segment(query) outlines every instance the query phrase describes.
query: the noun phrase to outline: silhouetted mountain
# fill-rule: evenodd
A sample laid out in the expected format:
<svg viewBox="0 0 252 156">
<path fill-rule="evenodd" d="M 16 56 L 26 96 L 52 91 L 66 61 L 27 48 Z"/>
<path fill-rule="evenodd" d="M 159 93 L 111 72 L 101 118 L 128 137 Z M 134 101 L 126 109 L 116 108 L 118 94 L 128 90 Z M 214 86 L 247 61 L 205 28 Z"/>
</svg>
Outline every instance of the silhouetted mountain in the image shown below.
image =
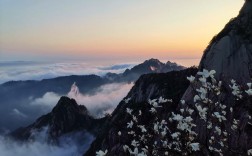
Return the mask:
<svg viewBox="0 0 252 156">
<path fill-rule="evenodd" d="M 152 59 L 154 58 L 147 60 L 144 62 L 140 64 L 135 66 L 131 69 L 126 69 L 124 73 L 120 74 L 108 73 L 105 77 L 109 79 L 109 80 L 120 81 L 127 81 L 131 82 L 132 81 L 136 81 L 141 75 L 151 73 L 164 73 L 172 71 L 176 71 L 181 70 L 186 68 L 175 63 L 173 63 L 169 61 L 167 63 L 163 63 L 158 60 L 159 59 Z"/>
<path fill-rule="evenodd" d="M 106 118 L 107 117 L 100 119 L 95 119 L 91 116 L 90 116 L 86 107 L 82 105 L 78 105 L 74 99 L 71 99 L 67 97 L 61 97 L 61 98 L 51 112 L 38 118 L 34 123 L 24 128 L 20 128 L 9 134 L 9 136 L 13 137 L 14 139 L 24 141 L 28 140 L 33 139 L 34 136 L 32 135 L 34 131 L 38 132 L 43 130 L 43 128 L 48 127 L 47 133 L 48 135 L 48 141 L 57 141 L 57 139 L 61 136 L 71 132 L 85 131 L 94 135 L 94 137 L 98 133 L 104 122 Z"/>
<path fill-rule="evenodd" d="M 6 127 L 7 129 L 12 130 L 16 128 L 21 126 L 30 124 L 35 119 L 41 115 L 46 112 L 43 111 L 41 107 L 35 107 L 37 106 L 30 103 L 35 99 L 43 97 L 46 93 L 51 92 L 55 93 L 59 95 L 67 95 L 72 84 L 75 82 L 80 86 L 80 91 L 86 94 L 90 94 L 94 93 L 96 88 L 108 83 L 108 80 L 95 75 L 88 75 L 86 76 L 70 76 L 60 77 L 52 79 L 47 79 L 40 81 L 13 81 L 5 83 L 0 86 L 0 95 L 1 99 L 0 110 L 0 114 L 3 116 L 0 120 L 0 132 L 2 127 Z M 25 112 L 27 116 L 23 115 L 22 114 L 23 118 L 17 119 L 17 115 L 13 115 L 13 110 L 17 110 L 23 112 Z M 21 114 L 20 112 L 17 113 Z"/>
<path fill-rule="evenodd" d="M 61 96 L 67 95 L 69 89 L 73 83 L 77 84 L 80 92 L 86 95 L 92 95 L 103 85 L 111 83 L 129 82 L 133 82 L 137 80 L 142 74 L 166 72 L 174 70 L 179 70 L 185 68 L 174 63 L 168 62 L 165 64 L 156 59 L 150 59 L 145 62 L 125 71 L 125 72 L 120 74 L 108 73 L 106 76 L 102 77 L 96 75 L 74 76 L 76 75 L 59 77 L 51 79 L 47 79 L 39 81 L 11 81 L 0 85 L 0 95 L 1 99 L 0 110 L 0 114 L 3 116 L 0 119 L 0 135 L 2 128 L 6 128 L 9 130 L 13 130 L 17 127 L 30 124 L 36 118 L 45 113 L 41 107 L 31 106 L 30 103 L 34 100 L 43 97 L 46 93 L 51 92 L 57 94 Z M 121 65 L 117 66 L 113 66 L 112 68 L 120 68 Z M 22 118 L 17 119 L 17 115 L 22 116 Z M 5 119 L 8 118 L 8 121 Z"/>
</svg>

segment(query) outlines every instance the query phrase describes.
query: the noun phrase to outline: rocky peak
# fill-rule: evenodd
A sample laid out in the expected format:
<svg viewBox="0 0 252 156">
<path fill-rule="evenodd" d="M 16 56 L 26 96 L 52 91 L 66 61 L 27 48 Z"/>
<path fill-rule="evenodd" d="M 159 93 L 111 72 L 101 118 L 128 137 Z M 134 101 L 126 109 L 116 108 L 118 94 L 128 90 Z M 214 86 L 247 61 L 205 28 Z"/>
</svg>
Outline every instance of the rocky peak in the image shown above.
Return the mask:
<svg viewBox="0 0 252 156">
<path fill-rule="evenodd" d="M 91 116 L 90 116 L 86 107 L 82 105 L 78 105 L 74 99 L 71 99 L 67 97 L 61 97 L 57 104 L 56 105 L 51 112 L 38 118 L 34 123 L 24 128 L 20 128 L 10 134 L 13 138 L 24 141 L 30 139 L 31 139 L 33 131 L 39 131 L 43 130 L 44 127 L 48 127 L 48 138 L 52 140 L 56 140 L 61 136 L 68 133 L 72 132 L 85 130 L 86 131 L 92 134 L 96 135 L 100 129 L 103 125 L 106 118 L 99 119 L 95 119 Z"/>
<path fill-rule="evenodd" d="M 240 12 L 240 14 L 251 14 L 252 12 L 252 0 L 245 0 L 245 3 Z"/>
<path fill-rule="evenodd" d="M 79 89 L 77 85 L 76 86 L 76 82 L 74 82 L 71 87 L 71 89 L 69 93 L 68 94 L 69 97 L 74 98 L 72 97 L 77 97 L 79 94 Z"/>
<path fill-rule="evenodd" d="M 83 114 L 87 114 L 88 112 L 87 108 L 83 105 L 78 105 L 74 99 L 71 99 L 67 97 L 64 96 L 60 98 L 60 99 L 54 108 L 53 107 L 52 113 L 56 113 L 61 112 L 65 114 L 68 113 L 72 113 L 77 114 L 75 113 Z"/>
<path fill-rule="evenodd" d="M 161 64 L 163 62 L 161 62 L 157 59 L 151 58 L 151 59 L 144 61 L 143 65 L 144 64 Z"/>
</svg>

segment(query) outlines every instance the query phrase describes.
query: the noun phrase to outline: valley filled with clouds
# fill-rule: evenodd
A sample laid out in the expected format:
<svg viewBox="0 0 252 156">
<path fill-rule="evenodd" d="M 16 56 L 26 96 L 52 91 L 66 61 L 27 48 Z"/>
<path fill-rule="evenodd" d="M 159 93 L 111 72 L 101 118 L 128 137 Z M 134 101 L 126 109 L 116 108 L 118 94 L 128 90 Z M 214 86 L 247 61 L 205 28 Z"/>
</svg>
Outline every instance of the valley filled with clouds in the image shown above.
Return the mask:
<svg viewBox="0 0 252 156">
<path fill-rule="evenodd" d="M 20 61 L 0 61 L 0 84 L 8 81 L 31 80 L 39 80 L 58 77 L 58 76 L 81 75 L 85 75 L 94 74 L 100 76 L 102 76 L 109 72 L 118 73 L 122 73 L 125 69 L 130 68 L 131 68 L 135 65 L 131 63 L 122 64 L 110 65 L 94 65 L 86 63 L 80 62 L 73 62 L 75 63 L 69 62 L 58 63 L 42 62 Z"/>
</svg>

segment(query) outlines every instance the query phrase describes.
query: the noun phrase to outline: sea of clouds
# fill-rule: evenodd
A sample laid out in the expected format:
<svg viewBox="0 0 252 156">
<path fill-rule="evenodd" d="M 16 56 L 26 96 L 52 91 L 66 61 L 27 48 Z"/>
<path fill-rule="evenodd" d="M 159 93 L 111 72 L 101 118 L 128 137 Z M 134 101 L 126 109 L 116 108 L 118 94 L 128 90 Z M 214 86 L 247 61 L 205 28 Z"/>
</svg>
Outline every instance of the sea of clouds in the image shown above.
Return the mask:
<svg viewBox="0 0 252 156">
<path fill-rule="evenodd" d="M 108 114 L 112 113 L 121 100 L 125 97 L 132 87 L 134 83 L 110 83 L 112 84 L 107 84 L 100 87 L 96 90 L 98 91 L 91 95 L 86 95 L 82 93 L 78 92 L 78 94 L 71 94 L 71 92 L 69 92 L 67 96 L 71 98 L 75 99 L 78 104 L 86 106 L 91 115 L 97 118 L 99 118 L 105 116 L 108 112 Z M 62 95 L 59 95 L 53 92 L 46 92 L 42 97 L 34 99 L 30 102 L 30 105 L 35 106 L 41 106 L 45 108 L 43 109 L 52 109 L 55 105 Z M 20 116 L 20 113 L 16 113 Z"/>
<path fill-rule="evenodd" d="M 101 76 L 102 76 L 109 72 L 118 73 L 122 73 L 125 69 L 130 68 L 131 68 L 135 65 L 131 63 L 126 64 L 106 65 L 96 65 L 80 62 L 73 62 L 75 63 L 70 62 L 56 63 L 44 62 L 40 62 L 18 61 L 0 61 L 0 84 L 1 84 L 8 81 L 31 80 L 39 80 L 58 77 L 58 76 L 79 75 L 84 75 L 95 74 Z"/>
<path fill-rule="evenodd" d="M 0 125 L 0 144 L 0 156 L 24 156 L 22 155 L 30 156 L 80 156 L 86 151 L 95 138 L 90 134 L 86 132 L 75 132 L 62 137 L 61 137 L 58 145 L 54 145 L 50 144 L 46 141 L 47 135 L 46 133 L 47 129 L 41 132 L 34 134 L 35 140 L 24 143 L 17 142 L 3 137 L 3 134 L 10 132 L 9 126 L 16 128 L 22 126 L 24 127 L 34 122 L 37 117 L 50 112 L 57 103 L 61 96 L 67 96 L 76 100 L 78 104 L 86 106 L 92 116 L 99 118 L 104 116 L 105 114 L 113 112 L 113 111 L 119 103 L 127 94 L 134 84 L 130 83 L 110 83 L 112 84 L 101 85 L 93 94 L 86 94 L 78 91 L 78 94 L 72 94 L 70 87 L 68 95 L 62 95 L 52 92 L 48 92 L 37 98 L 27 97 L 27 100 L 18 102 L 14 105 L 2 105 L 0 109 L 7 110 L 12 110 L 9 112 L 5 111 L 1 114 Z M 94 74 L 102 76 L 109 72 L 117 73 L 121 73 L 126 69 L 134 66 L 131 64 L 123 64 L 108 66 L 91 66 L 85 63 L 48 63 L 26 62 L 0 62 L 0 84 L 12 80 L 18 81 L 19 80 L 39 80 L 48 78 L 52 78 L 60 76 L 75 75 L 83 75 Z"/>
<path fill-rule="evenodd" d="M 33 132 L 32 136 L 34 136 L 33 139 L 27 142 L 21 142 L 15 141 L 11 139 L 0 136 L 0 155 L 3 156 L 81 156 L 87 150 L 94 139 L 94 136 L 84 131 L 76 132 L 60 137 L 58 141 L 59 141 L 57 145 L 49 144 L 47 139 L 48 137 L 47 130 L 49 129 L 45 126 L 42 131 L 38 132 Z"/>
</svg>

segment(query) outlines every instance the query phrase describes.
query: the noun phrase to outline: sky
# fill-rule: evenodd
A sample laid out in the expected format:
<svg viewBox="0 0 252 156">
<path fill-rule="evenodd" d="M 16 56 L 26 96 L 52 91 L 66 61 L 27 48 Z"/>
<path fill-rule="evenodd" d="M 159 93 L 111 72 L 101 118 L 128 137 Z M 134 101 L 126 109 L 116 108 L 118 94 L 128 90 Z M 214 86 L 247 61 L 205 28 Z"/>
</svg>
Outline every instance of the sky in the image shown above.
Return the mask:
<svg viewBox="0 0 252 156">
<path fill-rule="evenodd" d="M 140 61 L 151 58 L 166 59 L 199 59 L 212 37 L 220 31 L 230 19 L 237 15 L 245 0 L 139 0 L 103 0 L 105 1 L 93 0 L 23 0 L 0 0 L 0 61 L 25 60 L 66 60 L 70 59 L 96 61 L 109 60 Z"/>
</svg>

